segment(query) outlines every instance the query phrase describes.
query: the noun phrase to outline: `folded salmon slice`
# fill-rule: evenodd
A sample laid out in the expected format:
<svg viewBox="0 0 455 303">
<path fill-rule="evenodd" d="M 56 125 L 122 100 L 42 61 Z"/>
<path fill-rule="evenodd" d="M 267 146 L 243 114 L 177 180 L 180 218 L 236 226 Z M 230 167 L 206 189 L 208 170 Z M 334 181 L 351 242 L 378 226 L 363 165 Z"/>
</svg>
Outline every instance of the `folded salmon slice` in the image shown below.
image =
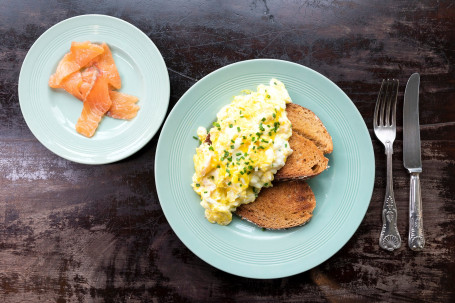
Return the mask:
<svg viewBox="0 0 455 303">
<path fill-rule="evenodd" d="M 74 72 L 62 81 L 58 87 L 63 89 L 77 98 L 82 101 L 86 98 L 89 92 L 93 86 L 96 79 L 99 73 L 96 68 L 88 68 L 82 72 L 78 71 Z"/>
<path fill-rule="evenodd" d="M 96 57 L 104 53 L 104 48 L 99 45 L 91 43 L 90 41 L 86 41 L 84 42 L 72 42 L 70 50 L 70 52 L 74 54 L 74 57 L 76 62 L 81 68 L 86 66 L 89 63 Z"/>
<path fill-rule="evenodd" d="M 121 79 L 111 52 L 110 49 L 106 43 L 103 43 L 101 46 L 104 51 L 101 55 L 95 58 L 92 63 L 93 64 L 98 67 L 98 69 L 103 71 L 104 76 L 108 79 L 108 83 L 115 89 L 120 89 L 122 84 L 121 83 Z"/>
<path fill-rule="evenodd" d="M 112 103 L 111 107 L 108 112 L 107 115 L 113 118 L 122 119 L 130 119 L 135 118 L 140 107 L 136 104 L 138 100 L 138 98 L 134 96 L 122 93 L 115 91 L 110 91 L 109 93 Z"/>
<path fill-rule="evenodd" d="M 76 131 L 81 134 L 87 137 L 92 137 L 94 134 L 102 118 L 112 105 L 109 95 L 108 82 L 103 76 L 97 76 L 92 88 L 83 103 L 83 107 L 82 112 L 76 124 Z"/>
<path fill-rule="evenodd" d="M 49 82 L 49 86 L 53 88 L 59 88 L 63 80 L 68 77 L 75 72 L 78 71 L 92 61 L 96 57 L 104 52 L 104 48 L 98 45 L 87 42 L 72 42 L 71 49 L 69 53 L 65 54 L 61 61 L 60 61 L 54 74 L 50 76 Z"/>
</svg>

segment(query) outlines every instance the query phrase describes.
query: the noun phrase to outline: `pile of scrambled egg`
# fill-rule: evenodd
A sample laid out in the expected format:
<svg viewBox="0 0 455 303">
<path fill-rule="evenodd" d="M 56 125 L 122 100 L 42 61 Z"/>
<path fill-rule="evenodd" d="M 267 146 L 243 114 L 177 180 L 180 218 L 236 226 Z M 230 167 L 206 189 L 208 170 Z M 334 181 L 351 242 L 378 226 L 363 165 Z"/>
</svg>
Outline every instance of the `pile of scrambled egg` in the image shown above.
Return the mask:
<svg viewBox="0 0 455 303">
<path fill-rule="evenodd" d="M 259 85 L 256 92 L 244 91 L 240 96 L 235 96 L 232 102 L 221 109 L 217 115 L 217 120 L 209 132 L 203 127 L 199 127 L 197 131 L 197 138 L 202 142 L 193 158 L 195 170 L 192 180 L 192 187 L 202 198 L 201 204 L 205 209 L 205 217 L 212 223 L 223 225 L 229 224 L 232 219 L 232 213 L 237 207 L 254 201 L 262 187 L 270 187 L 276 172 L 284 165 L 287 158 L 292 152 L 288 142 L 292 133 L 291 124 L 286 114 L 286 104 L 292 102 L 284 84 L 273 78 L 268 85 Z"/>
</svg>

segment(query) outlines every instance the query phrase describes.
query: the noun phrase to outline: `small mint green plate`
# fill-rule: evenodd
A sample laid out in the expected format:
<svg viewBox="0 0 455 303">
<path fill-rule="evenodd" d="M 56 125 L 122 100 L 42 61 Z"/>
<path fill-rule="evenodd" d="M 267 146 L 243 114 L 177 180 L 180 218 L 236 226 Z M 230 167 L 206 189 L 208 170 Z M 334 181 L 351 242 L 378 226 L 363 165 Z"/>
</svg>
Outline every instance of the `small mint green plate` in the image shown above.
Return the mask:
<svg viewBox="0 0 455 303">
<path fill-rule="evenodd" d="M 169 77 L 165 63 L 158 49 L 144 33 L 134 26 L 120 19 L 103 15 L 81 15 L 63 21 L 53 26 L 40 36 L 30 49 L 23 63 L 19 78 L 19 96 L 20 106 L 27 125 L 38 140 L 52 152 L 71 161 L 88 164 L 103 164 L 117 161 L 127 157 L 139 150 L 154 136 L 164 119 L 168 105 L 170 92 Z M 75 125 L 82 110 L 82 102 L 62 90 L 51 89 L 48 85 L 49 76 L 55 72 L 58 63 L 65 53 L 69 52 L 72 41 L 88 41 L 95 42 L 106 42 L 110 47 L 122 80 L 122 88 L 118 91 L 137 96 L 140 109 L 137 116 L 131 120 L 119 120 L 108 117 L 103 118 L 93 138 L 86 138 L 76 132 Z"/>
<path fill-rule="evenodd" d="M 231 64 L 212 73 L 200 80 L 183 95 L 166 120 L 159 139 L 155 161 L 155 177 L 158 196 L 166 218 L 177 235 L 188 248 L 206 262 L 224 271 L 240 276 L 254 278 L 276 278 L 289 276 L 306 271 L 327 260 L 346 244 L 360 224 L 368 208 L 374 184 L 374 156 L 371 140 L 363 119 L 350 99 L 332 82 L 317 72 L 297 64 L 281 60 L 260 59 Z M 199 143 L 193 139 L 198 126 L 209 127 L 214 120 L 218 111 L 244 89 L 255 89 L 259 83 L 268 83 L 273 76 L 285 84 L 293 101 L 314 111 L 323 122 L 333 138 L 334 152 L 328 156 L 330 168 L 308 182 L 315 193 L 317 204 L 311 221 L 304 226 L 280 231 L 264 231 L 254 225 L 235 216 L 230 225 L 224 226 L 209 223 L 204 217 L 204 209 L 199 205 L 200 199 L 190 186 L 194 171 L 192 158 Z"/>
</svg>

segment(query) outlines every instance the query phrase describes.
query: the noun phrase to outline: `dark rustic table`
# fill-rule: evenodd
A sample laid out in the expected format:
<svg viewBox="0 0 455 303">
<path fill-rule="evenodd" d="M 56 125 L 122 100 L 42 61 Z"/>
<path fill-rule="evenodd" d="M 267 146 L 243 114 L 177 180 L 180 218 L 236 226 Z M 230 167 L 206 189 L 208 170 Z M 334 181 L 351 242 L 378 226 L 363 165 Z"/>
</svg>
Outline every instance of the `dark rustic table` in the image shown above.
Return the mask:
<svg viewBox="0 0 455 303">
<path fill-rule="evenodd" d="M 451 1 L 343 1 L 317 0 L 243 1 L 46 1 L 1 1 L 0 9 L 0 302 L 84 302 L 88 301 L 129 302 L 252 302 L 295 302 L 406 301 L 455 302 L 455 100 L 455 3 Z M 336 83 L 352 99 L 370 129 L 376 158 L 376 180 L 370 207 L 359 229 L 345 246 L 326 262 L 307 272 L 283 279 L 259 280 L 240 278 L 211 267 L 188 250 L 176 236 L 165 219 L 157 197 L 154 176 L 154 159 L 158 135 L 136 154 L 122 161 L 108 165 L 88 166 L 67 161 L 49 151 L 35 139 L 24 121 L 18 102 L 18 77 L 23 59 L 34 41 L 49 27 L 69 17 L 90 13 L 106 14 L 121 18 L 135 25 L 151 38 L 161 52 L 168 67 L 171 86 L 170 110 L 186 90 L 205 75 L 230 63 L 253 58 L 278 58 L 302 64 L 321 73 Z M 385 157 L 382 146 L 371 131 L 373 109 L 382 78 L 399 78 L 398 125 L 402 125 L 402 108 L 405 83 L 413 72 L 421 73 L 420 110 L 423 166 L 422 185 L 426 246 L 424 252 L 413 252 L 406 246 L 409 178 L 402 164 L 402 128 L 398 127 L 393 164 L 395 193 L 399 215 L 398 226 L 403 238 L 402 248 L 392 253 L 378 248 L 385 183 Z"/>
</svg>

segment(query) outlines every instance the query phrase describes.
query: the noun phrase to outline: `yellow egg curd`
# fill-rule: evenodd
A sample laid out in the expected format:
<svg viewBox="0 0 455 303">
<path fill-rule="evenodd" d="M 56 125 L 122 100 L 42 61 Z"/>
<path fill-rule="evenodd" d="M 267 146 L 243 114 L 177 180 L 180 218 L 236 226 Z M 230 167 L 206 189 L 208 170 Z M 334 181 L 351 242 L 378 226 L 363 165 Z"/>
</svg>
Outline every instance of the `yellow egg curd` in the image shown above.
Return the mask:
<svg viewBox="0 0 455 303">
<path fill-rule="evenodd" d="M 217 115 L 217 120 L 209 132 L 203 127 L 199 127 L 197 131 L 198 139 L 202 142 L 193 157 L 195 170 L 192 180 L 192 186 L 195 192 L 201 196 L 201 204 L 205 209 L 205 216 L 209 222 L 227 226 L 232 220 L 232 213 L 237 207 L 254 201 L 262 187 L 270 187 L 276 172 L 284 165 L 287 158 L 292 152 L 288 142 L 292 133 L 291 124 L 286 114 L 286 104 L 292 102 L 284 84 L 276 79 L 271 79 L 269 85 L 259 85 L 256 91 L 244 91 L 241 95 L 235 96 L 232 102 L 221 109 Z"/>
</svg>

